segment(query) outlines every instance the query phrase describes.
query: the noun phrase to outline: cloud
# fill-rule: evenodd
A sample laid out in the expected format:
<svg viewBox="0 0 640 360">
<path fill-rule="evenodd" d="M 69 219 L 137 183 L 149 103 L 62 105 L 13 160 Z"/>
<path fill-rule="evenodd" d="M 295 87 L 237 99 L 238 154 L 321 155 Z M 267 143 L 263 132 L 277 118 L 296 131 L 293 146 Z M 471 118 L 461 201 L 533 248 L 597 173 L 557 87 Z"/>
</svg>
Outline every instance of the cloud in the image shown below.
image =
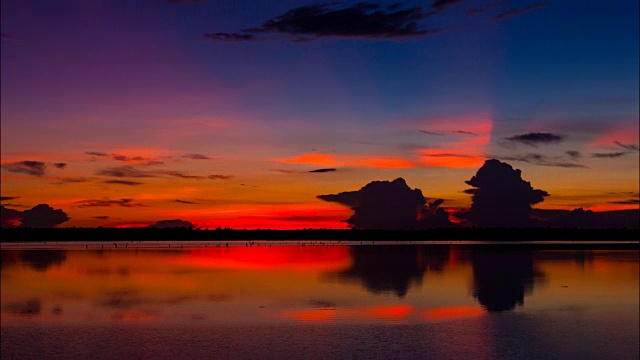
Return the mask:
<svg viewBox="0 0 640 360">
<path fill-rule="evenodd" d="M 66 167 L 67 165 L 67 163 L 59 162 L 61 163 L 54 163 L 53 165 L 57 168 L 61 169 Z"/>
<path fill-rule="evenodd" d="M 609 153 L 593 153 L 590 155 L 594 158 L 618 158 L 626 155 L 630 153 L 628 152 L 613 152 Z"/>
<path fill-rule="evenodd" d="M 107 220 L 112 218 L 109 216 L 93 216 L 92 218 L 100 220 Z"/>
<path fill-rule="evenodd" d="M 618 141 L 615 141 L 615 145 L 616 144 L 623 148 L 627 150 L 636 151 L 640 151 L 640 145 L 636 144 L 624 144 Z"/>
<path fill-rule="evenodd" d="M 156 228 L 175 228 L 179 227 L 194 228 L 194 226 L 191 222 L 178 219 L 173 219 L 175 220 L 161 220 L 156 222 L 156 223 L 149 225 L 149 227 Z"/>
<path fill-rule="evenodd" d="M 586 166 L 581 164 L 561 161 L 557 161 L 557 159 L 552 159 L 544 155 L 535 153 L 530 153 L 525 155 L 518 155 L 512 156 L 498 157 L 500 160 L 525 162 L 530 164 L 544 166 L 548 166 L 568 168 L 589 168 Z"/>
<path fill-rule="evenodd" d="M 529 146 L 536 147 L 541 144 L 550 144 L 562 142 L 566 138 L 563 134 L 543 133 L 526 133 L 528 134 L 515 135 L 504 139 L 510 142 L 515 143 L 521 143 Z"/>
<path fill-rule="evenodd" d="M 142 182 L 131 181 L 125 180 L 105 180 L 107 181 L 103 181 L 103 183 L 108 184 L 124 185 L 129 186 L 135 186 L 143 184 Z"/>
<path fill-rule="evenodd" d="M 174 202 L 185 204 L 196 205 L 194 204 L 199 204 L 201 203 L 189 201 L 186 200 L 176 199 L 175 198 Z"/>
<path fill-rule="evenodd" d="M 46 166 L 45 162 L 35 161 L 21 161 L 19 162 L 9 163 L 1 166 L 5 169 L 10 172 L 17 173 L 23 173 L 34 176 L 40 177 L 45 174 Z"/>
<path fill-rule="evenodd" d="M 208 179 L 213 180 L 228 180 L 233 178 L 234 177 L 230 175 L 226 175 L 214 174 L 215 175 L 211 175 L 207 176 Z"/>
<path fill-rule="evenodd" d="M 50 228 L 63 223 L 70 219 L 64 211 L 60 209 L 54 209 L 50 206 L 46 204 L 39 204 L 29 210 L 22 211 L 22 216 L 21 227 L 32 228 Z"/>
<path fill-rule="evenodd" d="M 320 168 L 322 169 L 318 169 L 307 171 L 310 173 L 319 173 L 334 172 L 338 170 L 334 168 Z"/>
<path fill-rule="evenodd" d="M 236 33 L 209 33 L 202 35 L 207 39 L 218 41 L 250 41 L 260 39 L 257 35 L 268 33 L 273 33 L 293 36 L 295 41 L 307 41 L 324 37 L 382 39 L 397 39 L 413 37 L 420 37 L 440 32 L 444 29 L 429 30 L 423 27 L 419 22 L 431 14 L 424 13 L 420 7 L 402 8 L 398 6 L 383 8 L 376 4 L 368 3 L 359 3 L 349 7 L 336 7 L 338 3 L 324 3 L 299 7 L 292 9 L 281 15 L 266 21 L 258 27 L 245 29 Z M 458 0 L 447 0 L 444 2 L 450 2 Z"/>
<path fill-rule="evenodd" d="M 17 227 L 23 216 L 21 211 L 16 210 L 8 208 L 3 205 L 0 208 L 0 227 L 4 228 Z"/>
<path fill-rule="evenodd" d="M 439 11 L 443 11 L 448 7 L 451 5 L 462 2 L 464 0 L 437 0 L 433 2 L 431 6 Z"/>
<path fill-rule="evenodd" d="M 186 154 L 181 157 L 186 158 L 187 158 L 195 160 L 209 160 L 214 159 L 204 154 Z"/>
<path fill-rule="evenodd" d="M 131 166 L 120 166 L 116 167 L 111 167 L 97 171 L 97 175 L 109 176 L 123 178 L 145 178 L 158 177 L 158 175 L 147 171 L 141 170 Z"/>
<path fill-rule="evenodd" d="M 93 156 L 101 157 L 105 157 L 109 155 L 107 153 L 92 151 L 86 151 L 85 154 Z"/>
<path fill-rule="evenodd" d="M 546 4 L 542 3 L 537 3 L 530 6 L 508 10 L 497 14 L 494 17 L 494 19 L 498 20 L 511 17 L 522 15 L 529 12 L 534 10 L 543 8 L 547 6 Z"/>
<path fill-rule="evenodd" d="M 0 201 L 6 201 L 15 200 L 21 198 L 18 196 L 1 196 L 0 199 Z"/>
<path fill-rule="evenodd" d="M 393 181 L 374 181 L 356 191 L 343 192 L 336 194 L 318 195 L 317 198 L 325 201 L 339 203 L 350 207 L 355 212 L 346 222 L 354 228 L 361 229 L 412 229 L 428 227 L 427 221 L 421 219 L 426 215 L 432 214 L 425 209 L 426 201 L 420 189 L 410 189 L 403 178 L 398 178 Z M 434 209 L 438 207 L 439 203 L 434 205 Z"/>
<path fill-rule="evenodd" d="M 124 198 L 116 200 L 112 200 L 108 198 L 102 199 L 87 199 L 74 202 L 79 205 L 79 207 L 83 208 L 88 207 L 112 207 L 116 206 L 123 207 L 141 207 L 146 205 L 139 203 L 133 203 L 134 199 L 128 198 Z"/>
<path fill-rule="evenodd" d="M 609 202 L 613 204 L 632 205 L 636 205 L 640 204 L 640 199 L 627 199 L 629 200 L 615 201 L 614 201 Z"/>
<path fill-rule="evenodd" d="M 573 160 L 577 160 L 581 158 L 582 156 L 582 155 L 579 151 L 569 150 L 571 151 L 566 151 L 565 154 L 566 154 Z"/>
<path fill-rule="evenodd" d="M 487 161 L 467 183 L 475 188 L 473 192 L 471 210 L 461 215 L 475 225 L 486 227 L 511 227 L 528 226 L 531 222 L 530 214 L 532 205 L 543 201 L 545 196 L 550 195 L 545 191 L 533 188 L 530 183 L 521 179 L 521 170 L 512 168 L 509 164 L 493 159 Z"/>
</svg>

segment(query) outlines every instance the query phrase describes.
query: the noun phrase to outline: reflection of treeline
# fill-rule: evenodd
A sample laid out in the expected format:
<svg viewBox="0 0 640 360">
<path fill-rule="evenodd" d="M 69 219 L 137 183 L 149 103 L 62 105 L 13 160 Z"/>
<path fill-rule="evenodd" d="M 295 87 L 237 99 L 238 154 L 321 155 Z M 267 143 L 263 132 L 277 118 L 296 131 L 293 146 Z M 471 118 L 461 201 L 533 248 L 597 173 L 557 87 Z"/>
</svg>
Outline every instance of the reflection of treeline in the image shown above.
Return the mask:
<svg viewBox="0 0 640 360">
<path fill-rule="evenodd" d="M 319 229 L 293 230 L 242 230 L 224 229 L 208 230 L 184 228 L 102 228 L 50 228 L 46 229 L 30 228 L 1 228 L 2 242 L 25 241 L 41 242 L 46 241 L 80 241 L 84 242 L 101 241 L 184 240 L 196 241 L 235 240 L 290 240 L 311 241 L 334 240 L 369 241 L 434 241 L 443 240 L 447 241 L 468 240 L 513 242 L 520 241 L 553 240 L 578 241 L 594 241 L 635 240 L 640 238 L 640 229 L 568 229 L 534 228 L 525 229 L 511 228 L 455 228 L 420 230 L 341 230 Z"/>
</svg>

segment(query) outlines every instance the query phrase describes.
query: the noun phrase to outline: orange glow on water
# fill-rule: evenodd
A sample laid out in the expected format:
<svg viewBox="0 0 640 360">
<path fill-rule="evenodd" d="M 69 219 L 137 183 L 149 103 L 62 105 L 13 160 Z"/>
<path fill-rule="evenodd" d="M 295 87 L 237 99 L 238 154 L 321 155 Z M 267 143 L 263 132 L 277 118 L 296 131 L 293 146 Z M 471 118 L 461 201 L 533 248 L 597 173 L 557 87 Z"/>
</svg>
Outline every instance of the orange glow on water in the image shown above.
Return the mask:
<svg viewBox="0 0 640 360">
<path fill-rule="evenodd" d="M 486 310 L 480 307 L 470 306 L 453 306 L 447 307 L 435 308 L 427 310 L 423 314 L 423 318 L 426 320 L 435 321 L 450 320 L 454 319 L 467 318 L 479 316 L 486 314 Z"/>
<path fill-rule="evenodd" d="M 348 248 L 343 246 L 332 247 L 318 246 L 277 246 L 271 247 L 263 243 L 263 245 L 220 247 L 206 247 L 196 248 L 190 251 L 187 256 L 174 260 L 178 262 L 184 262 L 192 266 L 211 268 L 243 270 L 293 270 L 324 271 L 346 269 L 352 264 Z"/>
<path fill-rule="evenodd" d="M 287 319 L 292 319 L 300 321 L 311 322 L 316 322 L 320 323 L 329 321 L 335 319 L 336 315 L 336 311 L 332 309 L 306 309 L 304 310 L 288 310 L 283 313 L 283 317 Z"/>
<path fill-rule="evenodd" d="M 414 310 L 413 306 L 399 304 L 401 305 L 380 305 L 349 308 L 323 309 L 309 309 L 287 310 L 282 313 L 282 317 L 286 319 L 293 319 L 301 321 L 316 322 L 341 321 L 357 320 L 392 321 L 399 321 L 408 317 Z"/>
</svg>

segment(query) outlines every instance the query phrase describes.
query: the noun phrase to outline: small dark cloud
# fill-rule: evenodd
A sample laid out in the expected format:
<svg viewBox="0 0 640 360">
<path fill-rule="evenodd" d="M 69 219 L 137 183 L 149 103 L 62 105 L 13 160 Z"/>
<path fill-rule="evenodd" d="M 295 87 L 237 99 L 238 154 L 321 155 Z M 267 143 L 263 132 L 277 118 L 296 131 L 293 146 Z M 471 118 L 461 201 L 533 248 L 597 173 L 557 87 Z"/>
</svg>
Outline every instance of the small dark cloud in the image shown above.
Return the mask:
<svg viewBox="0 0 640 360">
<path fill-rule="evenodd" d="M 93 216 L 92 218 L 100 220 L 107 220 L 112 218 L 109 216 Z"/>
<path fill-rule="evenodd" d="M 70 219 L 64 211 L 60 209 L 55 209 L 46 204 L 39 204 L 29 210 L 22 211 L 22 216 L 21 227 L 32 228 L 50 228 L 63 223 Z"/>
<path fill-rule="evenodd" d="M 460 215 L 475 225 L 489 227 L 514 227 L 527 226 L 531 224 L 531 205 L 542 202 L 549 194 L 543 190 L 533 188 L 530 183 L 522 179 L 521 170 L 512 168 L 509 164 L 493 159 L 487 160 L 484 164 L 470 180 L 465 182 L 475 188 L 473 192 L 471 210 Z"/>
<path fill-rule="evenodd" d="M 196 205 L 194 204 L 199 204 L 201 203 L 189 201 L 186 200 L 176 199 L 175 198 L 174 202 L 185 204 Z"/>
<path fill-rule="evenodd" d="M 468 135 L 477 135 L 477 134 L 473 132 L 460 130 L 455 130 L 457 131 L 453 131 L 453 133 Z"/>
<path fill-rule="evenodd" d="M 430 131 L 424 130 L 418 130 L 422 133 L 429 135 L 441 136 L 444 135 L 443 133 Z"/>
<path fill-rule="evenodd" d="M 546 7 L 546 4 L 542 3 L 537 3 L 526 7 L 518 8 L 517 8 L 509 10 L 499 13 L 494 16 L 494 19 L 498 20 L 511 17 L 522 15 L 529 12 Z"/>
<path fill-rule="evenodd" d="M 640 145 L 636 144 L 624 144 L 618 141 L 615 141 L 615 144 L 627 150 L 634 151 L 640 151 Z"/>
<path fill-rule="evenodd" d="M 569 150 L 571 151 L 566 151 L 565 154 L 571 158 L 573 160 L 577 160 L 581 158 L 582 156 L 582 155 L 579 151 Z"/>
<path fill-rule="evenodd" d="M 139 203 L 134 203 L 134 199 L 128 198 L 116 199 L 112 200 L 108 198 L 102 199 L 87 199 L 74 202 L 82 208 L 87 207 L 113 207 L 117 206 L 122 207 L 141 207 L 146 205 Z"/>
<path fill-rule="evenodd" d="M 211 160 L 212 158 L 206 155 L 202 154 L 186 154 L 181 157 L 186 158 L 187 158 L 195 160 Z"/>
<path fill-rule="evenodd" d="M 550 144 L 562 142 L 565 138 L 565 136 L 560 134 L 546 133 L 526 133 L 528 134 L 515 135 L 504 139 L 513 143 L 521 143 L 530 146 L 535 147 L 541 144 Z"/>
<path fill-rule="evenodd" d="M 525 162 L 530 164 L 542 166 L 547 166 L 567 168 L 589 168 L 586 166 L 581 164 L 563 161 L 559 161 L 555 158 L 550 158 L 544 155 L 535 153 L 530 153 L 525 155 L 519 155 L 511 156 L 499 157 L 500 160 Z"/>
<path fill-rule="evenodd" d="M 2 196 L 1 198 L 0 196 L 0 201 L 6 201 L 15 200 L 21 198 L 18 196 Z"/>
<path fill-rule="evenodd" d="M 462 2 L 464 0 L 437 0 L 432 3 L 432 8 L 434 8 L 438 11 L 443 11 L 448 7 L 451 5 Z"/>
<path fill-rule="evenodd" d="M 103 183 L 108 184 L 122 185 L 131 186 L 135 186 L 143 184 L 142 182 L 131 181 L 127 180 L 105 180 L 107 181 L 103 181 Z"/>
<path fill-rule="evenodd" d="M 61 163 L 54 163 L 53 165 L 57 168 L 61 169 L 66 167 L 67 165 L 67 163 L 59 162 Z"/>
<path fill-rule="evenodd" d="M 309 173 L 323 173 L 330 172 L 334 172 L 338 169 L 332 168 L 320 168 L 322 169 L 317 169 L 309 171 Z"/>
<path fill-rule="evenodd" d="M 186 179 L 198 180 L 207 179 L 208 177 L 203 176 L 186 174 L 182 172 L 178 171 L 173 171 L 169 170 L 171 171 L 164 171 L 160 172 L 160 173 L 179 178 Z"/>
<path fill-rule="evenodd" d="M 234 177 L 230 175 L 226 175 L 214 174 L 215 175 L 211 175 L 207 176 L 208 179 L 213 180 L 228 180 L 233 178 Z"/>
<path fill-rule="evenodd" d="M 368 3 L 359 3 L 349 7 L 338 7 L 338 3 L 326 3 L 304 6 L 292 9 L 281 15 L 266 21 L 258 27 L 245 29 L 236 33 L 208 33 L 203 35 L 206 39 L 218 41 L 245 41 L 258 40 L 257 34 L 274 33 L 294 36 L 294 41 L 303 42 L 323 37 L 359 38 L 378 39 L 392 39 L 424 36 L 441 32 L 442 29 L 430 30 L 423 27 L 419 22 L 431 14 L 424 13 L 420 7 L 403 8 L 399 5 L 383 8 L 376 4 Z M 461 0 L 446 0 L 444 2 L 456 2 Z"/>
<path fill-rule="evenodd" d="M 141 170 L 131 166 L 120 166 L 116 167 L 111 167 L 97 171 L 97 175 L 109 176 L 123 178 L 145 178 L 158 177 L 158 175 L 147 171 Z"/>
<path fill-rule="evenodd" d="M 608 153 L 592 153 L 591 156 L 595 158 L 618 158 L 626 155 L 630 153 L 628 152 L 612 152 Z"/>
<path fill-rule="evenodd" d="M 191 222 L 178 219 L 173 219 L 175 220 L 161 220 L 156 222 L 156 223 L 149 225 L 149 227 L 156 228 L 177 228 L 179 227 L 194 228 L 194 226 Z"/>
<path fill-rule="evenodd" d="M 36 161 L 21 161 L 19 162 L 9 163 L 1 166 L 5 169 L 10 172 L 17 173 L 22 173 L 30 175 L 39 177 L 44 175 L 46 170 L 46 165 L 44 162 Z"/>
<path fill-rule="evenodd" d="M 86 151 L 85 154 L 93 156 L 101 157 L 105 157 L 109 155 L 108 154 L 103 152 L 90 151 Z"/>
</svg>

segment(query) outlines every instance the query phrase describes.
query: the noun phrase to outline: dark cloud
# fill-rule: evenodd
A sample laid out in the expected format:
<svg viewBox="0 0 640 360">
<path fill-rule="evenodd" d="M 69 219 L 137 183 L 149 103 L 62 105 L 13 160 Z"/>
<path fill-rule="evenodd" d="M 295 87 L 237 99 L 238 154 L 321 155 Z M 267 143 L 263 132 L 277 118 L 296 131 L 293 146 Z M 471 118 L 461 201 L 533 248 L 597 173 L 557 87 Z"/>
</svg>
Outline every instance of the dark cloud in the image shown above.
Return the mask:
<svg viewBox="0 0 640 360">
<path fill-rule="evenodd" d="M 23 217 L 22 211 L 20 211 L 8 208 L 3 205 L 0 208 L 0 227 L 4 228 L 17 227 L 22 219 Z"/>
<path fill-rule="evenodd" d="M 93 156 L 101 157 L 105 157 L 109 155 L 107 153 L 92 151 L 86 151 L 85 154 Z"/>
<path fill-rule="evenodd" d="M 350 207 L 355 213 L 345 221 L 354 228 L 363 229 L 412 229 L 428 227 L 428 221 L 422 217 L 431 214 L 425 209 L 426 201 L 420 189 L 410 189 L 403 178 L 399 178 L 391 182 L 387 181 L 374 181 L 356 191 L 344 192 L 338 194 L 318 195 L 317 198 L 326 201 L 339 203 Z"/>
<path fill-rule="evenodd" d="M 9 163 L 1 166 L 5 169 L 10 172 L 17 173 L 24 173 L 30 175 L 39 177 L 44 175 L 46 170 L 46 165 L 44 162 L 36 161 L 21 161 L 19 162 Z"/>
<path fill-rule="evenodd" d="M 233 176 L 229 175 L 225 175 L 213 174 L 215 175 L 211 175 L 207 176 L 208 179 L 213 180 L 228 180 L 233 178 Z"/>
<path fill-rule="evenodd" d="M 70 219 L 64 211 L 60 209 L 55 209 L 46 204 L 39 204 L 29 210 L 22 211 L 22 216 L 21 227 L 32 228 L 50 228 L 63 223 Z"/>
<path fill-rule="evenodd" d="M 420 7 L 402 8 L 398 6 L 383 8 L 376 4 L 368 3 L 359 3 L 350 7 L 336 7 L 338 3 L 326 3 L 299 7 L 288 11 L 282 15 L 266 21 L 259 27 L 245 29 L 237 33 L 210 33 L 202 35 L 207 39 L 219 41 L 248 41 L 260 39 L 257 34 L 274 33 L 294 36 L 295 41 L 308 41 L 323 37 L 361 38 L 376 39 L 390 39 L 414 37 L 419 37 L 441 32 L 442 29 L 431 30 L 425 29 L 419 22 L 431 14 L 424 13 Z M 448 0 L 448 2 L 460 0 Z"/>
<path fill-rule="evenodd" d="M 194 226 L 191 222 L 178 219 L 173 219 L 175 220 L 161 220 L 156 222 L 156 223 L 149 225 L 149 227 L 158 228 L 175 228 L 179 227 L 194 228 Z"/>
<path fill-rule="evenodd" d="M 332 168 L 320 168 L 322 169 L 317 169 L 309 171 L 307 172 L 312 173 L 323 173 L 330 172 L 334 172 L 338 169 Z"/>
<path fill-rule="evenodd" d="M 6 201 L 15 200 L 21 198 L 18 196 L 2 196 L 1 198 L 0 196 L 0 201 Z"/>
<path fill-rule="evenodd" d="M 58 178 L 58 180 L 57 184 L 75 183 L 79 183 L 88 182 L 91 180 L 85 177 L 61 177 L 63 178 Z"/>
<path fill-rule="evenodd" d="M 431 6 L 437 10 L 438 11 L 443 11 L 448 7 L 451 5 L 462 2 L 464 0 L 437 0 L 433 2 Z"/>
<path fill-rule="evenodd" d="M 100 220 L 107 220 L 112 218 L 109 216 L 93 216 L 92 218 Z"/>
<path fill-rule="evenodd" d="M 609 202 L 613 204 L 632 205 L 636 205 L 640 204 L 640 199 L 627 199 L 629 200 L 615 201 L 614 201 Z"/>
<path fill-rule="evenodd" d="M 424 130 L 418 130 L 422 133 L 429 135 L 441 136 L 444 135 L 443 133 L 430 131 Z"/>
<path fill-rule="evenodd" d="M 163 171 L 158 173 L 160 173 L 168 175 L 174 177 L 185 179 L 189 179 L 198 180 L 207 179 L 208 177 L 203 176 L 186 174 L 182 172 L 169 170 L 170 171 Z"/>
<path fill-rule="evenodd" d="M 158 175 L 154 173 L 138 169 L 134 167 L 130 166 L 120 166 L 116 167 L 111 167 L 97 171 L 97 175 L 109 176 L 123 178 L 145 178 L 158 177 Z"/>
<path fill-rule="evenodd" d="M 581 164 L 569 162 L 559 161 L 554 158 L 550 158 L 544 155 L 535 153 L 528 153 L 530 154 L 511 156 L 499 157 L 501 160 L 525 162 L 530 164 L 544 166 L 548 166 L 568 168 L 589 168 L 586 166 Z"/>
<path fill-rule="evenodd" d="M 123 207 L 141 207 L 146 205 L 139 203 L 134 203 L 134 199 L 129 198 L 125 198 L 114 200 L 107 198 L 102 199 L 87 199 L 74 202 L 82 208 L 87 207 L 112 207 L 116 206 Z"/>
<path fill-rule="evenodd" d="M 186 154 L 181 157 L 186 158 L 187 158 L 195 160 L 211 160 L 212 158 L 206 155 L 202 154 Z"/>
<path fill-rule="evenodd" d="M 67 163 L 63 163 L 61 162 L 59 163 L 54 163 L 53 165 L 57 168 L 61 169 L 66 167 L 67 165 Z"/>
<path fill-rule="evenodd" d="M 636 144 L 624 144 L 620 142 L 616 141 L 615 140 L 615 144 L 627 150 L 634 151 L 640 151 L 640 145 Z"/>
<path fill-rule="evenodd" d="M 582 155 L 579 151 L 575 151 L 571 150 L 572 151 L 566 151 L 565 154 L 566 154 L 573 160 L 577 160 L 581 158 L 582 156 Z"/>
<path fill-rule="evenodd" d="M 545 191 L 533 188 L 530 183 L 521 179 L 521 170 L 512 168 L 509 164 L 493 159 L 487 161 L 467 183 L 475 188 L 472 198 L 471 210 L 460 215 L 467 219 L 474 225 L 486 227 L 512 227 L 527 226 L 531 224 L 531 205 L 542 202 L 549 194 Z"/>
<path fill-rule="evenodd" d="M 125 180 L 105 180 L 107 181 L 103 181 L 103 183 L 108 184 L 124 185 L 129 186 L 135 186 L 143 184 L 142 182 L 131 181 Z"/>
<path fill-rule="evenodd" d="M 515 16 L 523 15 L 524 14 L 534 10 L 539 9 L 546 7 L 546 4 L 542 3 L 537 3 L 530 6 L 508 10 L 497 14 L 494 17 L 494 19 L 498 20 Z"/>
<path fill-rule="evenodd" d="M 477 134 L 473 132 L 460 130 L 455 130 L 457 131 L 453 131 L 453 133 L 468 135 L 477 135 Z"/>
<path fill-rule="evenodd" d="M 565 138 L 565 136 L 560 134 L 546 133 L 526 133 L 528 134 L 515 135 L 504 139 L 513 143 L 521 143 L 526 145 L 535 147 L 541 144 L 549 144 L 562 142 Z"/>
<path fill-rule="evenodd" d="M 614 152 L 610 153 L 592 153 L 591 156 L 595 158 L 618 158 L 626 155 L 630 153 L 627 152 Z"/>
<path fill-rule="evenodd" d="M 194 204 L 199 204 L 201 203 L 189 201 L 186 200 L 176 199 L 175 198 L 174 202 L 185 204 L 196 205 Z"/>
</svg>

